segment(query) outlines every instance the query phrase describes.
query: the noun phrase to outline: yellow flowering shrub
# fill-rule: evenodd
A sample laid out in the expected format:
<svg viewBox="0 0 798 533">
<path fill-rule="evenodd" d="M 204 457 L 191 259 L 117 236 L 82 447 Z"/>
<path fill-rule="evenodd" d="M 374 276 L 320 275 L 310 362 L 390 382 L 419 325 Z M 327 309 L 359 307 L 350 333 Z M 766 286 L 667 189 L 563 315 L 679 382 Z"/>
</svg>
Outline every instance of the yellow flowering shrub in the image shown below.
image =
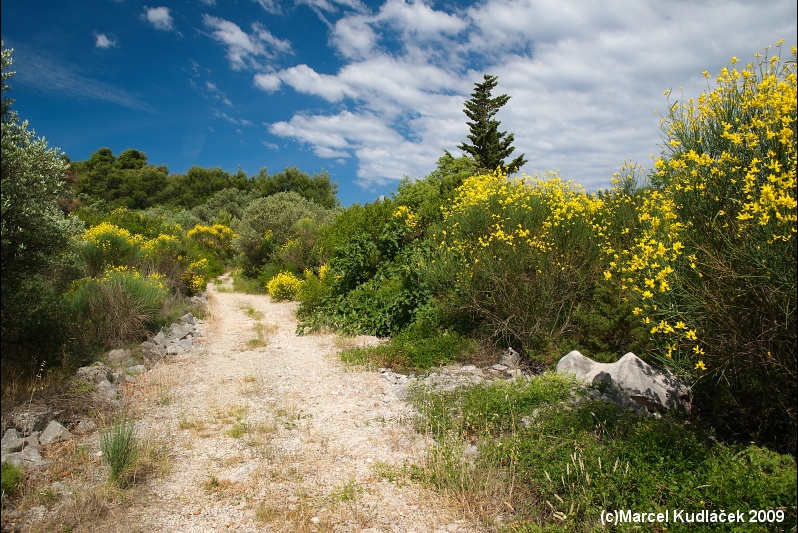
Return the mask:
<svg viewBox="0 0 798 533">
<path fill-rule="evenodd" d="M 607 274 L 620 277 L 638 316 L 657 344 L 660 359 L 679 371 L 697 378 L 699 409 L 717 419 L 732 435 L 748 439 L 766 439 L 794 449 L 796 438 L 796 410 L 785 406 L 795 404 L 797 275 L 796 268 L 796 180 L 797 136 L 796 51 L 793 47 L 790 61 L 782 61 L 780 42 L 776 55 L 756 54 L 754 61 L 740 68 L 736 57 L 714 80 L 717 86 L 695 99 L 680 99 L 661 121 L 667 142 L 651 176 L 652 186 L 639 209 L 636 236 L 633 245 L 612 255 L 615 265 Z"/>
<path fill-rule="evenodd" d="M 574 328 L 575 302 L 589 295 L 597 278 L 603 271 L 600 260 L 601 199 L 569 181 L 562 180 L 556 172 L 543 175 L 511 177 L 497 173 L 469 177 L 458 189 L 451 205 L 442 207 L 443 224 L 435 237 L 437 250 L 432 261 L 426 268 L 435 287 L 452 308 L 460 308 L 469 316 L 468 320 L 477 320 L 495 338 L 531 353 L 545 361 L 556 356 L 556 341 Z"/>
<path fill-rule="evenodd" d="M 230 227 L 220 224 L 216 224 L 209 226 L 199 224 L 187 232 L 187 238 L 222 258 L 231 258 L 234 252 L 233 245 L 233 241 L 237 236 Z"/>
<path fill-rule="evenodd" d="M 293 300 L 302 285 L 303 281 L 290 272 L 280 272 L 267 282 L 267 290 L 270 296 L 275 300 Z"/>
<path fill-rule="evenodd" d="M 206 258 L 202 258 L 190 263 L 181 276 L 184 288 L 187 294 L 195 294 L 205 290 L 209 276 L 209 272 L 210 266 L 209 262 Z"/>
<path fill-rule="evenodd" d="M 127 230 L 107 222 L 103 222 L 86 230 L 83 235 L 82 256 L 87 266 L 90 275 L 94 276 L 99 274 L 109 267 L 120 266 L 135 262 L 140 246 L 143 241 L 142 237 L 131 233 Z"/>
</svg>

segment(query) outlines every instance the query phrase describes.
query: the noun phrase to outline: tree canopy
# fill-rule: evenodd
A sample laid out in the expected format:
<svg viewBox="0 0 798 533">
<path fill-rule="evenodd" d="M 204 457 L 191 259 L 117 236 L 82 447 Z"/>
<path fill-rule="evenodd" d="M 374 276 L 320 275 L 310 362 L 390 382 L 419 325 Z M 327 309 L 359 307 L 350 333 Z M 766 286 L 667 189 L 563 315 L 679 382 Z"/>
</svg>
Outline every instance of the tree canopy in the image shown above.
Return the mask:
<svg viewBox="0 0 798 533">
<path fill-rule="evenodd" d="M 458 148 L 473 157 L 480 168 L 490 172 L 500 169 L 505 172 L 516 172 L 527 162 L 523 154 L 517 157 L 506 166 L 505 161 L 515 149 L 512 145 L 514 135 L 499 131 L 500 122 L 494 118 L 499 109 L 506 104 L 511 97 L 505 94 L 493 98 L 491 94 L 498 84 L 498 77 L 485 74 L 483 83 L 475 83 L 475 90 L 471 95 L 471 99 L 466 102 L 464 112 L 470 120 L 468 124 L 471 133 L 467 136 L 471 144 L 465 143 L 460 144 Z"/>
</svg>

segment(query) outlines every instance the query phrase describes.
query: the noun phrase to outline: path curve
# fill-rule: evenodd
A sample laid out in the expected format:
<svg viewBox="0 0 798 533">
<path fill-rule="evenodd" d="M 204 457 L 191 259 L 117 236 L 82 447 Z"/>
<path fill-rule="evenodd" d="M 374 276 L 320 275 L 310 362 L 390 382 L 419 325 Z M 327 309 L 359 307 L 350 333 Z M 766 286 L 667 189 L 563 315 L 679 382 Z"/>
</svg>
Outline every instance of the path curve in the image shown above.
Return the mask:
<svg viewBox="0 0 798 533">
<path fill-rule="evenodd" d="M 296 336 L 295 303 L 273 303 L 268 296 L 228 292 L 229 277 L 224 286 L 209 285 L 209 314 L 204 325 L 201 350 L 181 356 L 143 375 L 132 401 L 144 433 L 155 443 L 170 442 L 169 473 L 146 483 L 149 496 L 129 510 L 128 516 L 142 531 L 195 532 L 240 531 L 342 531 L 411 532 L 479 531 L 437 494 L 409 480 L 407 466 L 420 462 L 427 439 L 413 431 L 409 404 L 393 396 L 378 373 L 347 369 L 335 355 L 346 342 L 333 335 Z"/>
</svg>

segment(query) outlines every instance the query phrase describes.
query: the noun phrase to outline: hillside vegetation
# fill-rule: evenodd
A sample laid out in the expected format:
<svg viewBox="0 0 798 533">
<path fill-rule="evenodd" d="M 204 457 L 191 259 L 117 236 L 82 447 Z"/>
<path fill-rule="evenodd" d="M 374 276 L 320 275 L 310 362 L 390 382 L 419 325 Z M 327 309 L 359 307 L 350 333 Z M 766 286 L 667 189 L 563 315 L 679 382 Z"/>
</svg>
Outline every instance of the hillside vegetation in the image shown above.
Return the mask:
<svg viewBox="0 0 798 533">
<path fill-rule="evenodd" d="M 415 181 L 404 179 L 390 199 L 340 208 L 335 185 L 326 173 L 310 175 L 295 168 L 253 176 L 197 167 L 175 176 L 132 149 L 117 155 L 102 147 L 86 161 L 75 162 L 47 148 L 15 115 L 6 96 L 10 52 L 3 50 L 2 344 L 4 403 L 11 384 L 46 370 L 69 369 L 114 346 L 137 341 L 170 322 L 209 280 L 232 268 L 239 288 L 299 301 L 299 335 L 325 329 L 390 337 L 391 342 L 349 357 L 415 372 L 512 346 L 528 366 L 543 373 L 572 349 L 605 363 L 631 351 L 652 364 L 668 368 L 692 384 L 695 409 L 687 419 L 633 420 L 589 403 L 533 429 L 519 427 L 520 416 L 555 400 L 551 382 L 531 401 L 529 388 L 480 389 L 463 398 L 429 395 L 416 398 L 426 428 L 433 428 L 440 447 L 427 468 L 413 475 L 464 497 L 496 485 L 509 506 L 540 518 L 518 521 L 517 530 L 532 531 L 570 515 L 573 530 L 597 527 L 597 509 L 667 509 L 690 504 L 697 508 L 780 508 L 795 525 L 796 383 L 796 229 L 796 50 L 785 60 L 779 44 L 742 67 L 734 57 L 699 97 L 669 95 L 661 123 L 664 145 L 650 173 L 628 162 L 614 175 L 610 189 L 591 193 L 551 172 L 520 176 L 487 169 L 471 156 L 455 157 L 446 151 L 428 177 Z M 476 470 L 451 469 L 456 446 L 472 436 L 488 444 Z"/>
</svg>

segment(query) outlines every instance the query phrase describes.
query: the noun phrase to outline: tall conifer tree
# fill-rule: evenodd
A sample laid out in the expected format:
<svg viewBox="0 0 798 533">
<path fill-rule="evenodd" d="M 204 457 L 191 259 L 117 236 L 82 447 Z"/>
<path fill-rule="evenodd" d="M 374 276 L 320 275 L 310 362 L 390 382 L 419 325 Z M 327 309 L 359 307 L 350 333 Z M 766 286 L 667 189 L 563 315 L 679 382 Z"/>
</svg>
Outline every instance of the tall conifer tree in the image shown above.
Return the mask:
<svg viewBox="0 0 798 533">
<path fill-rule="evenodd" d="M 494 118 L 499 109 L 506 104 L 511 97 L 505 94 L 492 98 L 491 93 L 498 83 L 498 77 L 485 74 L 483 83 L 475 83 L 475 88 L 470 100 L 466 102 L 464 112 L 470 120 L 468 124 L 471 134 L 467 136 L 471 144 L 463 143 L 457 147 L 475 159 L 480 168 L 489 171 L 494 171 L 498 168 L 506 172 L 516 172 L 527 162 L 523 154 L 517 157 L 507 166 L 504 162 L 515 149 L 512 145 L 514 135 L 499 131 L 500 122 Z"/>
</svg>

